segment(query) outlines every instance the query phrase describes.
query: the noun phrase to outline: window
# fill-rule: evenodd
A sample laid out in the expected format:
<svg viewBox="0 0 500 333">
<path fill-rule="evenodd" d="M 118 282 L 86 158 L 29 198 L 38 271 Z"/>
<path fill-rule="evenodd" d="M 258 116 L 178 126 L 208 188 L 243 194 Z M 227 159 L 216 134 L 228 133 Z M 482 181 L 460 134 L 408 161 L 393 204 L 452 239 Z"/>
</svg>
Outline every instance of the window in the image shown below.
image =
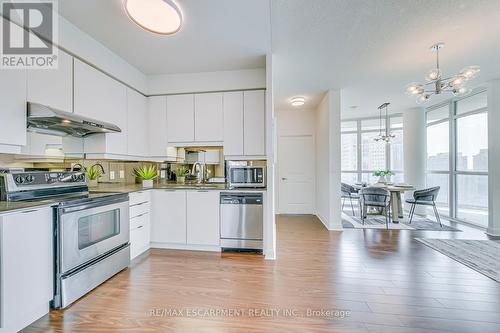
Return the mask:
<svg viewBox="0 0 500 333">
<path fill-rule="evenodd" d="M 372 176 L 373 171 L 384 169 L 391 169 L 396 173 L 392 178 L 393 182 L 404 182 L 403 167 L 403 118 L 399 115 L 394 115 L 389 117 L 389 121 L 383 120 L 382 124 L 383 128 L 390 126 L 391 130 L 396 136 L 390 145 L 383 142 L 377 142 L 373 139 L 379 135 L 380 118 L 372 118 L 344 121 L 341 124 L 341 159 L 342 181 L 351 184 L 361 181 L 371 183 L 375 183 L 379 177 Z"/>
<path fill-rule="evenodd" d="M 430 108 L 427 112 L 427 186 L 441 186 L 437 202 L 439 211 L 447 216 L 486 227 L 488 222 L 488 121 L 486 92 L 484 91 L 462 99 L 452 100 L 437 108 Z"/>
</svg>

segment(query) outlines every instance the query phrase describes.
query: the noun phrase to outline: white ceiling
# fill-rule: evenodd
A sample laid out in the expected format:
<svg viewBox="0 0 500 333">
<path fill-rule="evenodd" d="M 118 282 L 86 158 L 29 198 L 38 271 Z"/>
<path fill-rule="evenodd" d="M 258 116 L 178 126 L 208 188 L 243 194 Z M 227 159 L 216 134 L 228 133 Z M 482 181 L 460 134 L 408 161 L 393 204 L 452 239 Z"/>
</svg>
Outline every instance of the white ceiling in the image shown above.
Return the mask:
<svg viewBox="0 0 500 333">
<path fill-rule="evenodd" d="M 438 41 L 444 41 L 446 45 L 441 54 L 441 63 L 444 74 L 454 74 L 467 65 L 481 65 L 481 75 L 473 83 L 478 84 L 494 78 L 500 78 L 500 0 L 419 0 L 272 0 L 272 51 L 276 58 L 273 63 L 275 90 L 275 99 L 278 108 L 290 108 L 289 99 L 297 94 L 308 98 L 305 108 L 315 107 L 321 98 L 323 92 L 329 89 L 343 89 L 342 113 L 344 117 L 353 117 L 376 113 L 376 107 L 386 101 L 391 102 L 393 112 L 415 106 L 415 102 L 404 94 L 405 84 L 415 81 L 421 81 L 428 70 L 434 67 L 435 55 L 428 50 L 429 46 Z M 349 106 L 358 106 L 354 110 Z"/>
<path fill-rule="evenodd" d="M 163 36 L 147 32 L 130 21 L 125 13 L 122 0 L 59 0 L 59 11 L 61 15 L 113 51 L 145 74 L 160 74 L 183 73 L 261 68 L 265 67 L 265 55 L 270 49 L 270 21 L 268 0 L 176 0 L 183 13 L 184 24 L 177 34 L 170 36 Z"/>
</svg>

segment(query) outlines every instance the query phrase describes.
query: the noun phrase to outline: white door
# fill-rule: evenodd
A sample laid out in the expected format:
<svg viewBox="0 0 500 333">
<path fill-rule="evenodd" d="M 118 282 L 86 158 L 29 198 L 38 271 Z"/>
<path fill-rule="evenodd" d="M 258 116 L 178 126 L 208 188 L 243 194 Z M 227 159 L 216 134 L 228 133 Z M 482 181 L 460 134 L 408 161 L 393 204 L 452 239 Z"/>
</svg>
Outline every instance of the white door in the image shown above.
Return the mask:
<svg viewBox="0 0 500 333">
<path fill-rule="evenodd" d="M 278 157 L 279 183 L 279 212 L 283 214 L 312 214 L 314 209 L 315 166 L 315 162 L 314 141 L 312 135 L 306 135 L 302 136 L 279 136 Z"/>
</svg>

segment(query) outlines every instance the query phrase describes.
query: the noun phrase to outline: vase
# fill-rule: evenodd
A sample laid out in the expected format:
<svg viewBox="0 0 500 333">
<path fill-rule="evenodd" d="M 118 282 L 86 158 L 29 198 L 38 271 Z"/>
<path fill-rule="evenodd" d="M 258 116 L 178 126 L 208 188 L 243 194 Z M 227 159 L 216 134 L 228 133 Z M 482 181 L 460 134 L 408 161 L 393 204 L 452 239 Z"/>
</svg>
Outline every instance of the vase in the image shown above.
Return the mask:
<svg viewBox="0 0 500 333">
<path fill-rule="evenodd" d="M 379 176 L 378 183 L 380 183 L 385 184 L 387 181 L 385 176 Z"/>
<path fill-rule="evenodd" d="M 151 179 L 147 180 L 142 180 L 142 186 L 145 188 L 149 188 L 153 187 L 153 180 Z"/>
<path fill-rule="evenodd" d="M 176 180 L 178 184 L 184 184 L 185 182 L 185 177 L 183 176 L 179 177 L 177 177 L 177 180 Z"/>
<path fill-rule="evenodd" d="M 92 179 L 88 180 L 88 186 L 91 187 L 97 187 L 98 185 L 98 180 L 96 179 Z"/>
</svg>

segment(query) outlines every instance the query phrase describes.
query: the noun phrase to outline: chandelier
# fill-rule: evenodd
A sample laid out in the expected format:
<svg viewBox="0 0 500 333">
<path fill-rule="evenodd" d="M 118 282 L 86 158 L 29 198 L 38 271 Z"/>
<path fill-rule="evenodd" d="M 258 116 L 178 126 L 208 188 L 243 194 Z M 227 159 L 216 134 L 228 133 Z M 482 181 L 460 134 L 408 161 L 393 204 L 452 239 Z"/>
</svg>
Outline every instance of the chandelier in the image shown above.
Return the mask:
<svg viewBox="0 0 500 333">
<path fill-rule="evenodd" d="M 461 96 L 466 94 L 470 91 L 465 86 L 466 82 L 474 78 L 480 73 L 480 66 L 469 66 L 463 69 L 456 75 L 449 77 L 442 77 L 439 60 L 439 50 L 444 47 L 444 43 L 440 42 L 431 46 L 430 50 L 436 53 L 436 68 L 429 71 L 424 79 L 428 82 L 424 84 L 418 83 L 411 83 L 407 85 L 406 90 L 407 94 L 416 98 L 418 104 L 424 103 L 433 95 L 438 95 L 444 92 L 450 92 L 457 96 Z"/>
<path fill-rule="evenodd" d="M 390 103 L 386 102 L 378 107 L 379 113 L 379 135 L 373 139 L 377 142 L 382 141 L 386 143 L 390 143 L 393 138 L 395 138 L 395 135 L 391 133 L 390 132 L 388 124 L 388 107 Z M 385 110 L 385 115 L 384 119 L 385 123 L 385 131 L 383 135 L 383 121 L 382 110 Z"/>
</svg>

